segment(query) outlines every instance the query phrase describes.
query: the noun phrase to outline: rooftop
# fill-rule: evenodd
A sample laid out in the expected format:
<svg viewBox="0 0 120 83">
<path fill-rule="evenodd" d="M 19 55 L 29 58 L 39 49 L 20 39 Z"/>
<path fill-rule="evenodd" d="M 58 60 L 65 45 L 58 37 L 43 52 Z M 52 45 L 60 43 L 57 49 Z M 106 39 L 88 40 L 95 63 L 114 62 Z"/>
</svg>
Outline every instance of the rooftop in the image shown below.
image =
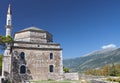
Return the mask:
<svg viewBox="0 0 120 83">
<path fill-rule="evenodd" d="M 45 30 L 35 27 L 29 27 L 27 28 L 26 28 L 20 31 L 32 30 L 43 31 Z"/>
</svg>

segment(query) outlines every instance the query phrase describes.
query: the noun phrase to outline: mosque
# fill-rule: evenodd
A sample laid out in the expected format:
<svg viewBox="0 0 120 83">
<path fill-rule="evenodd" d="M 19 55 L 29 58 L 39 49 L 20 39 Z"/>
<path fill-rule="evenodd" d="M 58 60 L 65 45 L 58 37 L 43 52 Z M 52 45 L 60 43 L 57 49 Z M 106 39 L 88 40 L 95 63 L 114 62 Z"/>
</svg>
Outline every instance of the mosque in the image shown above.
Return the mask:
<svg viewBox="0 0 120 83">
<path fill-rule="evenodd" d="M 52 34 L 47 31 L 41 29 L 36 27 L 29 27 L 15 33 L 13 38 L 14 40 L 13 44 L 7 43 L 6 44 L 6 48 L 4 52 L 3 62 L 2 73 L 2 77 L 6 79 L 11 79 L 16 82 L 20 82 L 24 80 L 47 80 L 51 79 L 56 80 L 62 80 L 63 78 L 63 71 L 62 54 L 62 49 L 60 46 L 60 44 L 57 44 L 53 42 L 53 38 Z M 6 24 L 6 36 L 11 36 L 12 29 L 15 29 L 12 26 L 12 15 L 11 6 L 9 5 L 7 13 Z"/>
</svg>

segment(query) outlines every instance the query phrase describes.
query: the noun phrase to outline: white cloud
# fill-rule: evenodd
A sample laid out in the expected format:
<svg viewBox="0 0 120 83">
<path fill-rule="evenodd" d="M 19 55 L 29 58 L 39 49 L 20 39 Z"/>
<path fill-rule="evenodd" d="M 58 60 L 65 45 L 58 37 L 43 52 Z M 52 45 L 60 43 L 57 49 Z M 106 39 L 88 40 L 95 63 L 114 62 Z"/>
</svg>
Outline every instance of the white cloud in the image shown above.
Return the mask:
<svg viewBox="0 0 120 83">
<path fill-rule="evenodd" d="M 107 44 L 109 45 L 105 45 L 100 48 L 104 49 L 111 48 L 116 48 L 116 45 L 114 44 Z"/>
</svg>

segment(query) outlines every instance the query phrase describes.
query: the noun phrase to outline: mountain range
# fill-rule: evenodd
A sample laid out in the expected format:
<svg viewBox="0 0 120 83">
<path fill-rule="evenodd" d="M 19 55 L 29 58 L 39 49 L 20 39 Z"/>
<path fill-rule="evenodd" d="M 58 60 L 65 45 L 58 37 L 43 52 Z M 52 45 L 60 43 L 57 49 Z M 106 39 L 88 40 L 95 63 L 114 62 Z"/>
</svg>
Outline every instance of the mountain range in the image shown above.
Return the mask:
<svg viewBox="0 0 120 83">
<path fill-rule="evenodd" d="M 98 69 L 102 67 L 107 64 L 110 65 L 114 64 L 112 63 L 116 64 L 120 64 L 120 48 L 108 48 L 106 49 L 105 49 L 94 51 L 88 54 L 84 55 L 81 57 L 70 59 L 64 59 L 63 61 L 64 67 L 66 67 L 70 69 L 70 71 L 75 72 L 80 72 L 90 69 Z"/>
</svg>

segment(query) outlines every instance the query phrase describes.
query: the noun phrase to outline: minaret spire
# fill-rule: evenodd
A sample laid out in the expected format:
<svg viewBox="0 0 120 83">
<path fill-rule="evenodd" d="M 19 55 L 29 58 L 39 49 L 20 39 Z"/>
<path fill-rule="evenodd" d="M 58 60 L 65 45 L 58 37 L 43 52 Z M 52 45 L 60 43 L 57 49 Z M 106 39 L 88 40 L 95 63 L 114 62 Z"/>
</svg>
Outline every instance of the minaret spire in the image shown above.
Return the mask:
<svg viewBox="0 0 120 83">
<path fill-rule="evenodd" d="M 12 24 L 12 16 L 11 5 L 9 4 L 7 13 L 6 24 L 6 36 L 11 36 Z"/>
<path fill-rule="evenodd" d="M 9 3 L 8 10 L 7 14 L 12 14 L 11 9 L 11 5 Z"/>
</svg>

